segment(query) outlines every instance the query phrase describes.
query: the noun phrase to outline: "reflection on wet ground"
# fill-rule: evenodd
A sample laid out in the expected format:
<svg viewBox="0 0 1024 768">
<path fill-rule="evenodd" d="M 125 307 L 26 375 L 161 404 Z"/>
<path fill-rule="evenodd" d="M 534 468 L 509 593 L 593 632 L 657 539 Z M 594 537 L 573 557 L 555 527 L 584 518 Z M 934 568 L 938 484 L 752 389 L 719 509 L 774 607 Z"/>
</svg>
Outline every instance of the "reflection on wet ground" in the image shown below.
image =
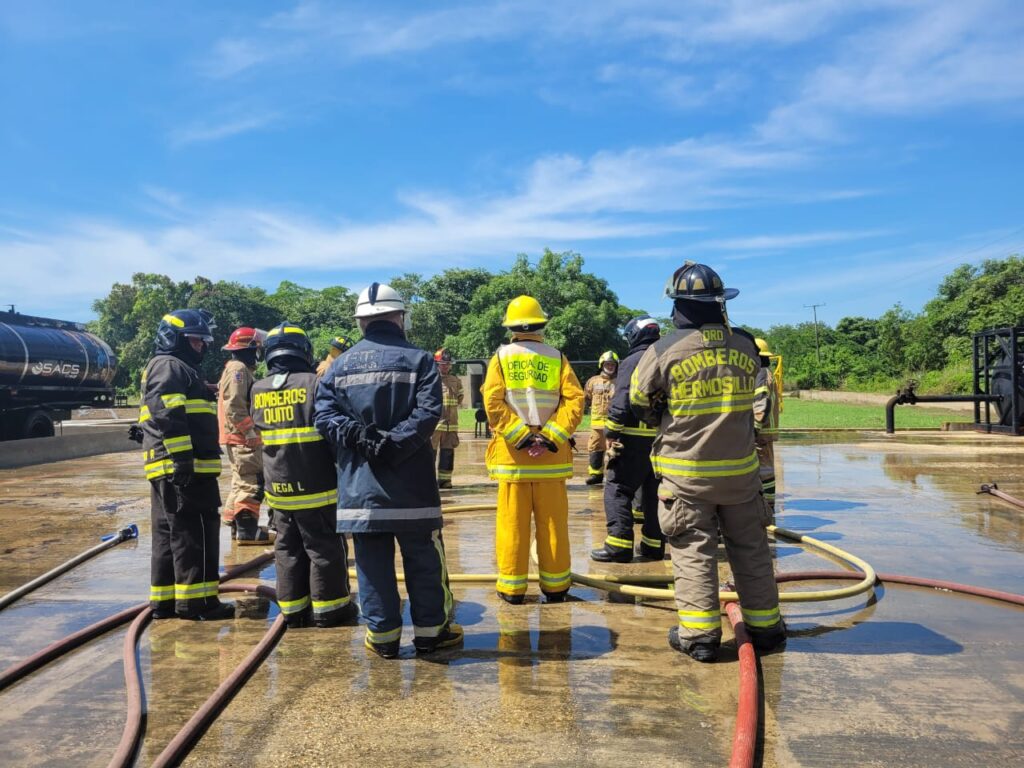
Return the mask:
<svg viewBox="0 0 1024 768">
<path fill-rule="evenodd" d="M 687 765 L 722 765 L 728 760 L 736 703 L 736 652 L 729 642 L 720 665 L 700 666 L 668 649 L 665 635 L 675 616 L 670 602 L 640 602 L 578 587 L 565 605 L 542 605 L 534 594 L 519 608 L 497 601 L 490 585 L 456 585 L 456 618 L 466 629 L 465 648 L 417 660 L 407 634 L 401 660 L 386 663 L 362 649 L 362 627 L 289 632 L 188 758 L 188 765 Z M 979 599 L 895 586 L 838 602 L 785 605 L 791 636 L 788 651 L 762 659 L 765 717 L 759 759 L 767 766 L 901 765 L 906 766 L 1019 764 L 1024 745 L 1021 733 L 1024 612 Z M 883 570 L 964 582 L 1024 593 L 1024 514 L 976 491 L 980 483 L 995 481 L 1008 492 L 1024 498 L 1024 440 L 968 435 L 908 435 L 895 439 L 854 433 L 781 440 L 779 525 L 840 545 Z M 145 598 L 148 572 L 148 490 L 130 453 L 0 472 L 0 522 L 3 526 L 0 591 L 7 591 L 97 542 L 98 536 L 134 521 L 144 530 L 140 542 L 118 546 L 0 614 L 0 665 L 5 665 L 90 622 Z M 123 726 L 122 631 L 101 639 L 0 694 L 0 765 L 106 765 Z M 140 651 L 150 713 L 139 765 L 147 765 L 261 636 L 278 610 L 264 599 L 244 598 L 237 620 L 221 624 L 157 623 L 145 634 Z M 586 556 L 604 537 L 602 494 L 582 484 L 585 466 L 581 456 L 569 491 L 575 571 L 667 573 L 668 562 L 596 567 Z M 493 512 L 449 514 L 445 534 L 451 572 L 493 572 Z M 449 503 L 489 503 L 496 491 L 483 472 L 483 441 L 465 440 L 457 455 L 456 488 L 444 496 Z M 831 569 L 834 565 L 786 541 L 773 546 L 780 570 Z M 253 557 L 253 548 L 232 549 L 224 532 L 224 560 L 230 564 Z M 273 582 L 273 566 L 249 577 Z"/>
</svg>

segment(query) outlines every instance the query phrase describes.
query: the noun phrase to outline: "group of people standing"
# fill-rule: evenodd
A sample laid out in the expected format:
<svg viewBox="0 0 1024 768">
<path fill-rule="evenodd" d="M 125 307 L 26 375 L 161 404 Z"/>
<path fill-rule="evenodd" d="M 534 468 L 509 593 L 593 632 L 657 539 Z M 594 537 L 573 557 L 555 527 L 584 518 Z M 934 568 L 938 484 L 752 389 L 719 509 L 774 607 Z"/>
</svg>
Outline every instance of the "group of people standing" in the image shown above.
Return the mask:
<svg viewBox="0 0 1024 768">
<path fill-rule="evenodd" d="M 317 370 L 304 329 L 285 322 L 261 338 L 236 331 L 226 348 L 233 354 L 218 388 L 205 384 L 196 368 L 212 339 L 212 317 L 200 310 L 178 310 L 165 315 L 157 332 L 157 351 L 143 378 L 142 411 L 146 473 L 152 485 L 153 545 L 151 600 L 155 618 L 224 619 L 234 610 L 217 599 L 219 441 L 226 445 L 234 470 L 254 475 L 251 485 L 233 486 L 224 514 L 239 541 L 266 540 L 257 523 L 261 500 L 267 499 L 276 533 L 278 603 L 290 626 L 334 626 L 355 621 L 359 613 L 349 593 L 345 534 L 351 535 L 367 648 L 388 659 L 398 656 L 403 625 L 394 561 L 396 542 L 402 557 L 417 653 L 461 644 L 447 572 L 439 489 L 451 484 L 462 390 L 447 349 L 431 355 L 406 340 L 408 316 L 403 299 L 389 286 L 375 283 L 359 294 L 355 315 L 364 338 L 355 344 L 341 337 Z M 524 603 L 529 581 L 531 526 L 535 529 L 540 589 L 547 602 L 563 602 L 571 585 L 566 479 L 572 476 L 574 439 L 588 399 L 593 411 L 588 484 L 603 483 L 609 536 L 592 557 L 604 563 L 633 560 L 634 524 L 642 523 L 638 556 L 661 560 L 667 541 L 672 551 L 679 621 L 670 634 L 671 646 L 702 662 L 715 660 L 721 635 L 716 552 L 720 530 L 735 577 L 747 627 L 762 652 L 780 647 L 786 642 L 765 528 L 771 514 L 755 442 L 755 419 L 771 421 L 761 355 L 753 337 L 729 323 L 724 303 L 735 295 L 708 266 L 686 262 L 668 282 L 676 331 L 663 338 L 656 319 L 636 317 L 624 329 L 629 351 L 621 362 L 611 352 L 601 358 L 602 379 L 582 388 L 565 355 L 544 341 L 548 317 L 534 297 L 520 295 L 507 306 L 503 322 L 510 335 L 488 364 L 482 391 L 492 437 L 485 456 L 489 476 L 498 483 L 496 531 L 497 595 L 510 604 Z M 266 360 L 267 376 L 256 381 L 253 373 L 257 348 Z M 231 393 L 247 388 L 248 408 L 235 409 Z"/>
</svg>

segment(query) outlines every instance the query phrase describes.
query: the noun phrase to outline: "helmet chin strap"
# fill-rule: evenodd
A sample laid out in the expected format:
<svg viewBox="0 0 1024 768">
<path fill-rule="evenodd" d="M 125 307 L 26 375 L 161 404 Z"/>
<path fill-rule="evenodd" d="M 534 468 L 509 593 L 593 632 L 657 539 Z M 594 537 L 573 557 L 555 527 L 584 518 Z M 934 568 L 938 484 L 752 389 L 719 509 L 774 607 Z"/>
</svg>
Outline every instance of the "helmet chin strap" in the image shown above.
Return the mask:
<svg viewBox="0 0 1024 768">
<path fill-rule="evenodd" d="M 719 305 L 724 322 L 724 323 L 730 335 L 732 334 L 732 331 L 726 308 L 726 301 L 724 296 L 719 296 L 715 298 Z"/>
</svg>

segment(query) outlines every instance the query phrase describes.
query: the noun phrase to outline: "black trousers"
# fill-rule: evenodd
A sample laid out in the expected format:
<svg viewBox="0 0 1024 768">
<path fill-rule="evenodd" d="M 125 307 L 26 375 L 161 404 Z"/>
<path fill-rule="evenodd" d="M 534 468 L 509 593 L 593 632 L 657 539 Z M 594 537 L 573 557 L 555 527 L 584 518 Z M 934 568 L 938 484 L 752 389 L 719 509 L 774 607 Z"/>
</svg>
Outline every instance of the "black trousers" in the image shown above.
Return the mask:
<svg viewBox="0 0 1024 768">
<path fill-rule="evenodd" d="M 173 605 L 176 612 L 183 615 L 192 615 L 217 602 L 220 522 L 218 510 L 221 503 L 216 477 L 196 477 L 186 488 L 175 486 L 168 477 L 151 481 L 151 518 L 152 538 L 150 602 L 154 610 L 166 611 Z"/>
<path fill-rule="evenodd" d="M 334 504 L 313 509 L 293 511 L 273 510 L 277 529 L 275 549 L 278 605 L 285 616 L 304 612 L 311 606 L 315 618 L 329 619 L 332 613 L 346 607 L 350 602 L 346 544 L 344 536 L 336 532 L 337 516 Z"/>
<path fill-rule="evenodd" d="M 641 490 L 643 518 L 641 533 L 645 549 L 651 550 L 664 549 L 664 539 L 658 521 L 658 481 L 653 471 L 650 456 L 653 438 L 625 435 L 621 437 L 623 448 L 619 456 L 609 462 L 606 469 L 604 503 L 609 538 L 632 543 L 634 539 L 633 501 L 637 492 Z"/>
</svg>

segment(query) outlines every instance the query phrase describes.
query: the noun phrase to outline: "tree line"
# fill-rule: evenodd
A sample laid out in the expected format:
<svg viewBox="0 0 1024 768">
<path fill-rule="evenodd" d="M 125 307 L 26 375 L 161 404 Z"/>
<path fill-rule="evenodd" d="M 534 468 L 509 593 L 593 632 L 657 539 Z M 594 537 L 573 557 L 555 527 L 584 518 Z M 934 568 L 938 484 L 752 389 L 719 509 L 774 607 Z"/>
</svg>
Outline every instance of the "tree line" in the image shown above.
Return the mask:
<svg viewBox="0 0 1024 768">
<path fill-rule="evenodd" d="M 1024 258 L 1015 254 L 1005 258 L 987 260 L 978 265 L 960 265 L 943 279 L 935 296 L 917 314 L 897 304 L 877 318 L 854 316 L 841 318 L 834 327 L 819 322 L 817 330 L 812 322 L 772 326 L 761 334 L 784 359 L 786 387 L 816 387 L 862 391 L 893 391 L 910 378 L 919 381 L 919 393 L 970 393 L 973 381 L 972 334 L 986 329 L 1024 325 Z M 815 331 L 819 338 L 816 348 Z"/>
<path fill-rule="evenodd" d="M 626 346 L 619 330 L 638 312 L 622 305 L 605 280 L 585 271 L 583 258 L 574 252 L 556 253 L 547 249 L 535 263 L 521 254 L 508 271 L 494 273 L 482 268 L 452 268 L 427 279 L 413 272 L 394 277 L 388 282 L 402 294 L 411 308 L 410 341 L 431 351 L 447 345 L 457 358 L 488 358 L 506 337 L 501 322 L 507 303 L 524 292 L 537 298 L 551 317 L 546 338 L 572 359 L 597 359 L 607 348 L 623 354 Z M 214 346 L 201 365 L 207 380 L 217 380 L 227 355 L 219 350 L 233 329 L 245 325 L 268 329 L 286 320 L 299 324 L 309 334 L 317 356 L 325 355 L 332 338 L 342 333 L 357 340 L 361 336 L 353 318 L 357 295 L 342 285 L 313 290 L 285 280 L 273 292 L 231 281 L 212 281 L 204 277 L 178 282 L 160 274 L 136 273 L 130 283 L 116 283 L 107 296 L 92 303 L 98 317 L 89 328 L 110 344 L 120 361 L 115 386 L 130 392 L 138 392 L 141 372 L 153 352 L 156 327 L 164 313 L 177 308 L 203 308 L 213 312 L 216 322 Z"/>
<path fill-rule="evenodd" d="M 921 381 L 921 392 L 964 392 L 971 388 L 971 339 L 974 332 L 994 327 L 1024 325 L 1024 259 L 1016 255 L 972 265 L 961 265 L 943 279 L 936 296 L 917 314 L 897 304 L 877 318 L 845 317 L 833 326 L 808 322 L 749 330 L 764 337 L 784 359 L 786 387 L 890 391 L 910 377 Z M 546 338 L 571 359 L 596 360 L 605 349 L 625 353 L 622 326 L 643 311 L 623 306 L 605 280 L 584 270 L 584 260 L 578 253 L 545 251 L 535 263 L 520 254 L 509 270 L 495 273 L 483 268 L 451 268 L 429 278 L 409 272 L 389 280 L 411 306 L 411 342 L 431 351 L 447 345 L 458 359 L 488 358 L 506 337 L 501 321 L 508 301 L 524 292 L 537 298 L 551 317 Z M 179 283 L 159 274 L 137 273 L 129 283 L 116 283 L 108 295 L 92 304 L 98 318 L 90 328 L 111 345 L 120 360 L 116 386 L 137 393 L 141 371 L 152 353 L 156 326 L 163 314 L 175 308 L 200 307 L 213 311 L 217 324 L 214 347 L 203 363 L 204 375 L 216 381 L 226 356 L 220 349 L 233 329 L 243 324 L 268 329 L 286 320 L 300 324 L 310 336 L 317 356 L 325 355 L 331 339 L 338 334 L 360 337 L 353 316 L 357 295 L 341 285 L 314 290 L 285 280 L 273 292 L 231 281 L 214 281 L 201 277 Z"/>
</svg>

